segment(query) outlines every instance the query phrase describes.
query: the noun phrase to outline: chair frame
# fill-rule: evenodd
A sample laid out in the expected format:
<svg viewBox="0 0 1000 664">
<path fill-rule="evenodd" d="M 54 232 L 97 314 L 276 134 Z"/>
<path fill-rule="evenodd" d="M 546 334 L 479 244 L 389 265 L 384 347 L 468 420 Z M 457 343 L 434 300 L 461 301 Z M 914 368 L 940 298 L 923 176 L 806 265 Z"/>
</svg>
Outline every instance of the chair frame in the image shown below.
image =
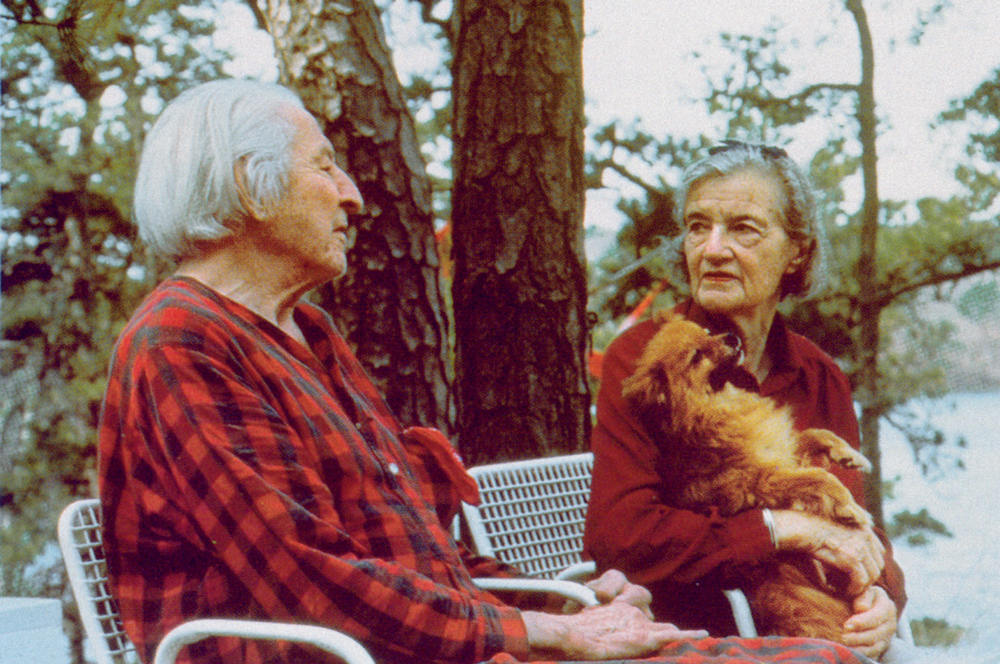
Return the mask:
<svg viewBox="0 0 1000 664">
<path fill-rule="evenodd" d="M 58 538 L 74 597 L 77 603 L 83 628 L 92 645 L 99 664 L 125 664 L 139 661 L 135 648 L 123 628 L 118 608 L 110 589 L 104 552 L 99 500 L 86 499 L 73 502 L 63 510 L 58 523 Z M 154 658 L 154 664 L 173 664 L 179 652 L 186 646 L 206 638 L 221 636 L 234 636 L 250 639 L 281 640 L 312 645 L 340 658 L 347 664 L 376 664 L 363 645 L 351 637 L 335 630 L 319 626 L 260 621 L 217 619 L 191 620 L 171 630 L 160 643 Z"/>
<path fill-rule="evenodd" d="M 463 503 L 462 511 L 472 544 L 477 553 L 495 557 L 524 571 L 530 576 L 562 580 L 581 580 L 595 574 L 596 564 L 582 559 L 583 533 L 590 493 L 593 453 L 588 452 L 538 459 L 503 462 L 472 467 L 468 470 L 480 487 L 481 504 L 476 506 Z M 757 634 L 748 602 L 741 589 L 723 591 L 732 609 L 739 636 L 753 639 Z"/>
<path fill-rule="evenodd" d="M 590 491 L 590 479 L 593 462 L 592 452 L 546 458 L 504 462 L 473 467 L 468 470 L 479 486 L 481 498 L 479 507 L 463 503 L 462 510 L 473 546 L 480 555 L 492 556 L 516 567 L 531 578 L 568 579 L 586 578 L 596 570 L 593 562 L 582 560 L 582 537 Z"/>
<path fill-rule="evenodd" d="M 80 500 L 72 503 L 63 510 L 58 522 L 58 538 L 68 577 L 78 609 L 82 625 L 100 664 L 115 664 L 138 661 L 134 647 L 122 626 L 116 603 L 110 591 L 106 570 L 99 500 Z"/>
<path fill-rule="evenodd" d="M 83 628 L 92 645 L 98 664 L 131 664 L 140 662 L 134 646 L 124 630 L 118 608 L 109 585 L 103 542 L 102 521 L 99 501 L 95 499 L 76 500 L 64 509 L 58 521 L 58 538 L 71 587 L 78 607 Z M 227 636 L 265 640 L 281 640 L 313 645 L 340 658 L 347 664 L 376 664 L 365 647 L 355 639 L 334 629 L 312 625 L 259 621 L 208 618 L 189 621 L 176 627 L 167 634 L 158 647 L 152 664 L 172 664 L 185 646 L 210 637 Z M 486 590 L 505 590 L 535 593 L 553 593 L 587 606 L 598 603 L 594 592 L 581 584 L 565 581 L 534 579 L 475 579 L 476 585 Z"/>
</svg>

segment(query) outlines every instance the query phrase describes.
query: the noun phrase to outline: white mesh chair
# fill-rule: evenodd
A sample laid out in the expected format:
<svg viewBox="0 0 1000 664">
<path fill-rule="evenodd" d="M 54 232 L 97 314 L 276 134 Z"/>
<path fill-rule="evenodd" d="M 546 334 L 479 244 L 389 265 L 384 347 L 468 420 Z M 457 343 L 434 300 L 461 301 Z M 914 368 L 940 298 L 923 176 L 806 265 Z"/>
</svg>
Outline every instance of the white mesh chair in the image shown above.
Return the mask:
<svg viewBox="0 0 1000 664">
<path fill-rule="evenodd" d="M 543 579 L 582 579 L 596 572 L 594 562 L 582 560 L 584 526 L 590 494 L 593 453 L 582 453 L 541 459 L 505 462 L 469 468 L 480 489 L 481 503 L 478 507 L 463 503 L 463 513 L 474 548 L 479 554 L 492 556 L 521 570 L 529 577 Z M 739 635 L 748 638 L 757 636 L 748 602 L 740 589 L 724 591 L 732 608 Z"/>
<path fill-rule="evenodd" d="M 480 554 L 494 557 L 519 569 L 528 577 L 546 579 L 583 578 L 595 571 L 594 564 L 581 558 L 584 525 L 589 498 L 593 456 L 591 452 L 536 460 L 514 461 L 474 467 L 468 470 L 480 487 L 481 506 L 463 505 L 463 513 L 474 548 Z"/>
<path fill-rule="evenodd" d="M 117 606 L 109 588 L 102 539 L 100 506 L 98 500 L 81 500 L 68 505 L 59 518 L 58 537 L 70 582 L 84 629 L 99 664 L 138 664 L 139 659 L 133 645 L 123 630 Z M 279 640 L 310 644 L 340 658 L 347 664 L 376 664 L 365 648 L 353 638 L 331 629 L 316 626 L 254 621 L 219 619 L 201 619 L 182 624 L 167 634 L 156 652 L 154 664 L 172 664 L 183 647 L 206 638 L 216 636 L 232 636 L 253 639 Z"/>
<path fill-rule="evenodd" d="M 83 627 L 97 658 L 97 664 L 138 664 L 139 659 L 132 643 L 123 629 L 116 603 L 110 591 L 102 542 L 101 515 L 98 499 L 75 501 L 65 508 L 59 519 L 58 537 L 69 579 L 78 607 Z M 221 619 L 199 619 L 180 625 L 167 634 L 156 652 L 154 664 L 172 664 L 182 648 L 200 640 L 215 636 L 231 636 L 254 639 L 281 640 L 310 644 L 338 656 L 347 664 L 375 664 L 364 646 L 349 636 L 328 628 L 316 626 L 270 622 Z M 577 583 L 534 579 L 476 579 L 477 585 L 488 590 L 508 590 L 528 592 L 554 593 L 586 605 L 597 604 L 593 591 Z"/>
</svg>

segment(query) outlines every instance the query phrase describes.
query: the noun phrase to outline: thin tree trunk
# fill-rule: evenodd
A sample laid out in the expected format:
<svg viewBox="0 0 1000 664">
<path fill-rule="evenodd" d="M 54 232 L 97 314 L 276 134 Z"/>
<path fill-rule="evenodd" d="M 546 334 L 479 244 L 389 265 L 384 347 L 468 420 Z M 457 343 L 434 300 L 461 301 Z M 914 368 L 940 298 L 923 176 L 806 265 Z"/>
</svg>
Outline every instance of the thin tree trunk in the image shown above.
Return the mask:
<svg viewBox="0 0 1000 664">
<path fill-rule="evenodd" d="M 346 276 L 319 291 L 322 304 L 333 316 L 403 424 L 424 424 L 452 432 L 453 417 L 447 322 L 439 279 L 439 261 L 435 245 L 430 186 L 414 129 L 382 29 L 378 10 L 371 0 L 343 0 L 339 2 L 299 2 L 292 0 L 258 0 L 258 7 L 276 44 L 282 82 L 296 90 L 319 120 L 365 200 L 365 213 L 351 219 L 357 232 Z"/>
<path fill-rule="evenodd" d="M 879 421 L 885 410 L 879 383 L 878 357 L 880 341 L 880 321 L 881 309 L 877 268 L 877 245 L 880 207 L 877 180 L 877 157 L 876 146 L 877 124 L 874 94 L 874 50 L 866 13 L 861 0 L 847 0 L 846 6 L 853 16 L 858 29 L 861 57 L 861 82 L 858 88 L 857 118 L 859 123 L 862 148 L 862 169 L 864 189 L 859 259 L 857 269 L 859 288 L 860 369 L 859 373 L 858 396 L 862 406 L 861 421 L 862 451 L 872 463 L 873 469 L 865 481 L 866 503 L 880 529 L 884 524 L 881 485 L 881 458 L 879 442 Z"/>
<path fill-rule="evenodd" d="M 460 448 L 468 462 L 528 457 L 584 449 L 588 441 L 590 397 L 584 360 L 587 340 L 585 259 L 583 252 L 583 183 L 582 0 L 466 0 L 456 3 L 457 29 L 453 75 L 454 125 L 453 254 L 455 261 L 453 292 L 456 326 L 456 374 L 458 379 Z"/>
</svg>

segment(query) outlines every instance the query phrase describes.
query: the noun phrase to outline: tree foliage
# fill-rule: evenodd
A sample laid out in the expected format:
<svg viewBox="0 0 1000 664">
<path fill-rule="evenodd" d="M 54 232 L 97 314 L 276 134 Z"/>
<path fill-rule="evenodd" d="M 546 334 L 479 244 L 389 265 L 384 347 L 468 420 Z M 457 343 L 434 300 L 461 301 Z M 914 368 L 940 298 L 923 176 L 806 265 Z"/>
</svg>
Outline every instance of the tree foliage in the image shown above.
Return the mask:
<svg viewBox="0 0 1000 664">
<path fill-rule="evenodd" d="M 941 119 L 948 122 L 976 121 L 976 126 L 972 133 L 968 152 L 973 155 L 979 154 L 986 160 L 992 162 L 1000 162 L 1000 68 L 992 73 L 990 78 L 979 85 L 973 93 L 964 99 L 956 100 L 947 111 L 942 113 Z"/>
<path fill-rule="evenodd" d="M 12 469 L 0 475 L 4 527 L 0 527 L 0 594 L 59 593 L 36 566 L 58 564 L 52 557 L 38 557 L 53 542 L 58 509 L 70 496 L 95 494 L 95 432 L 112 343 L 129 315 L 163 270 L 138 247 L 129 218 L 132 180 L 143 135 L 155 111 L 191 82 L 218 77 L 223 54 L 215 51 L 206 37 L 214 30 L 203 3 L 100 0 L 4 0 L 0 12 L 2 63 L 3 164 L 0 173 L 4 202 L 0 243 L 4 384 L 2 392 L 0 465 Z M 8 373 L 25 380 L 6 381 Z"/>
<path fill-rule="evenodd" d="M 884 201 L 878 194 L 875 146 L 878 126 L 872 80 L 874 69 L 872 44 L 861 1 L 847 0 L 842 6 L 857 26 L 862 76 L 855 82 L 801 82 L 783 62 L 791 42 L 772 27 L 760 35 L 722 34 L 721 45 L 731 56 L 722 71 L 706 71 L 711 90 L 706 99 L 707 110 L 722 120 L 726 136 L 655 140 L 636 128 L 624 132 L 618 123 L 599 129 L 594 136 L 600 157 L 589 159 L 591 182 L 614 176 L 640 187 L 637 197 L 618 204 L 629 220 L 618 236 L 619 247 L 599 263 L 595 277 L 598 281 L 658 247 L 656 236 L 673 237 L 679 230 L 667 202 L 680 167 L 703 155 L 705 146 L 724 137 L 784 144 L 790 141 L 798 125 L 826 126 L 829 139 L 807 165 L 817 190 L 821 219 L 825 220 L 834 269 L 829 290 L 822 297 L 783 308 L 793 327 L 816 341 L 845 368 L 863 408 L 862 425 L 865 453 L 878 460 L 878 421 L 891 413 L 898 413 L 915 396 L 940 396 L 950 387 L 934 353 L 919 355 L 919 348 L 942 350 L 958 343 L 948 322 L 928 318 L 919 304 L 932 292 L 942 297 L 943 286 L 1000 268 L 1000 220 L 993 205 L 998 187 L 994 169 L 960 165 L 955 175 L 966 191 L 946 200 L 927 198 L 911 202 Z M 973 155 L 991 158 L 1000 111 L 993 81 L 987 81 L 967 100 L 957 102 L 941 120 L 959 121 L 975 115 L 984 131 L 973 134 Z M 603 320 L 618 318 L 661 278 L 678 275 L 669 261 L 654 261 L 617 282 L 617 287 L 595 301 Z M 923 426 L 899 416 L 889 419 L 903 427 L 918 453 L 942 442 L 922 434 Z M 845 193 L 852 180 L 862 179 L 864 199 L 860 207 Z M 869 501 L 880 517 L 880 485 L 877 474 L 869 486 Z M 663 290 L 662 307 L 684 295 L 682 285 Z M 656 182 L 635 174 L 654 172 L 654 163 L 660 168 Z M 921 16 L 916 27 L 924 30 L 929 17 Z"/>
</svg>

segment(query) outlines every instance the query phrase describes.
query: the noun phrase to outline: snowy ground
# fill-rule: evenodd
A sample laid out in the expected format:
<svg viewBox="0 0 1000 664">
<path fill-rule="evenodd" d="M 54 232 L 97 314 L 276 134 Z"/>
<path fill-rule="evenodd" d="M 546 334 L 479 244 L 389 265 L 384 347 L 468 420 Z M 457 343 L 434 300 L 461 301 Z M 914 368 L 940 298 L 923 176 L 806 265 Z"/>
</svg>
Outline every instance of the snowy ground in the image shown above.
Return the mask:
<svg viewBox="0 0 1000 664">
<path fill-rule="evenodd" d="M 1000 393 L 957 396 L 922 406 L 934 423 L 951 436 L 962 435 L 967 443 L 954 451 L 965 467 L 925 477 L 917 470 L 912 453 L 897 431 L 883 424 L 883 478 L 899 477 L 891 498 L 885 501 L 885 518 L 907 509 L 916 513 L 925 506 L 931 515 L 944 523 L 955 537 L 933 537 L 928 545 L 912 546 L 900 541 L 894 542 L 896 557 L 906 574 L 909 603 L 906 616 L 912 621 L 926 617 L 941 620 L 968 630 L 962 640 L 953 647 L 921 651 L 927 662 L 938 664 L 1000 664 L 1000 482 Z"/>
</svg>

